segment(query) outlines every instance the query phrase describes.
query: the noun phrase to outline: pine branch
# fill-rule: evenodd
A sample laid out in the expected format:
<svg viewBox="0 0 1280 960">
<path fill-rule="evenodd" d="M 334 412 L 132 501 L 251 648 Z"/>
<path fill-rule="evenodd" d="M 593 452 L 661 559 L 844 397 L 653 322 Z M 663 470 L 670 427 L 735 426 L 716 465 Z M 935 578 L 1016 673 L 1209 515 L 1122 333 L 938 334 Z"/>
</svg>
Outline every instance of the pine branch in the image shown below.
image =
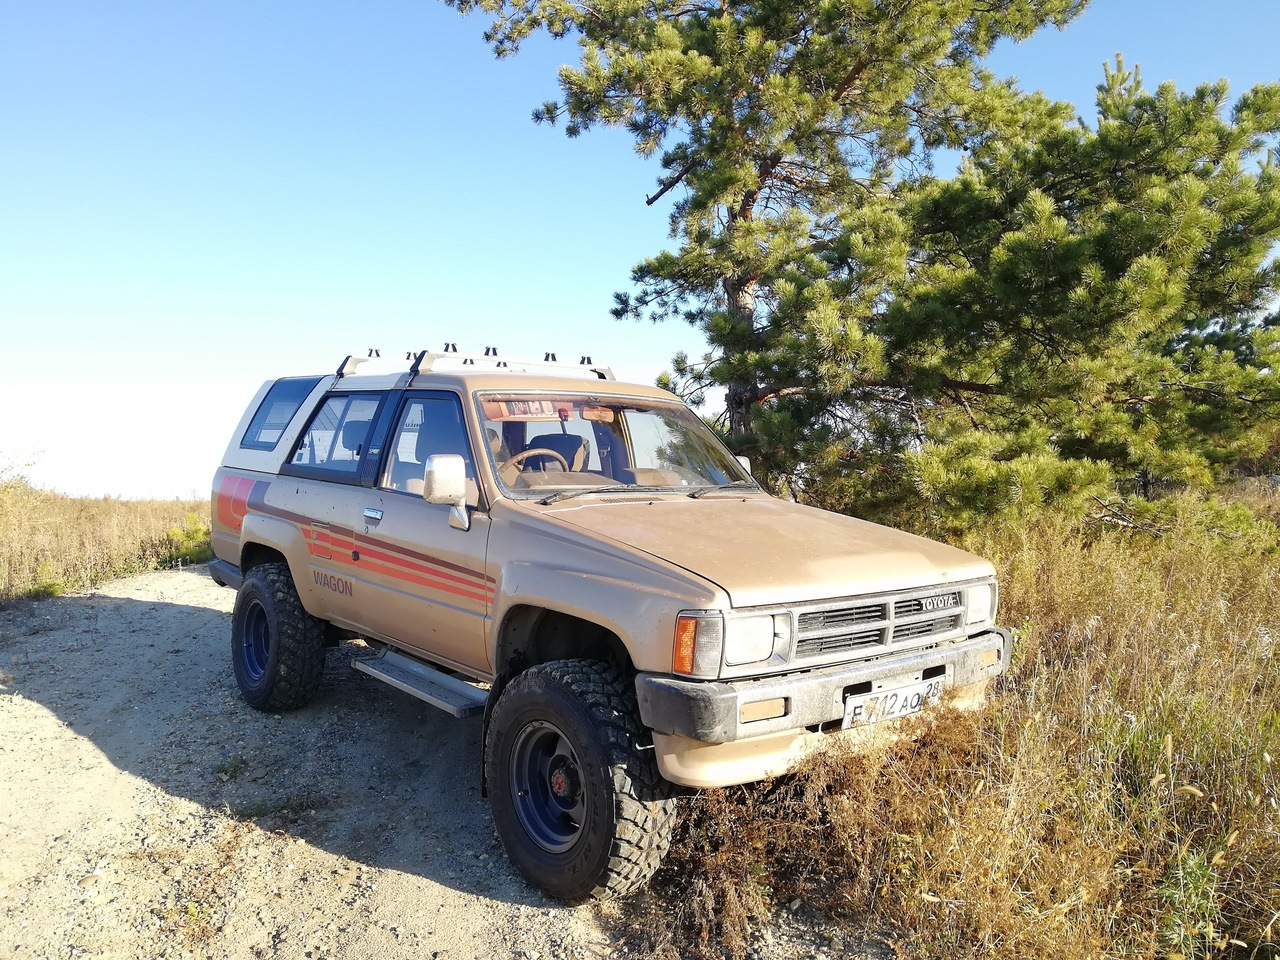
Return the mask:
<svg viewBox="0 0 1280 960">
<path fill-rule="evenodd" d="M 1163 536 L 1165 532 L 1159 528 L 1140 521 L 1133 516 L 1123 512 L 1114 505 L 1096 496 L 1091 497 L 1101 508 L 1100 512 L 1089 518 L 1096 523 L 1106 523 L 1131 529 L 1139 530 L 1157 537 Z"/>
<path fill-rule="evenodd" d="M 939 376 L 939 383 L 944 387 L 952 390 L 977 393 L 992 396 L 1008 396 L 1007 391 L 993 384 L 957 380 L 944 376 Z"/>
<path fill-rule="evenodd" d="M 697 166 L 700 159 L 696 157 L 689 160 L 676 174 L 664 181 L 659 191 L 652 196 L 646 198 L 646 205 L 651 206 L 678 184 Z"/>
<path fill-rule="evenodd" d="M 837 85 L 833 93 L 833 99 L 837 102 L 841 101 L 845 95 L 871 63 L 871 58 L 865 56 L 855 61 L 854 65 Z"/>
<path fill-rule="evenodd" d="M 1264 393 L 1253 395 L 1242 393 L 1233 393 L 1203 386 L 1177 382 L 1161 381 L 1160 386 L 1167 388 L 1173 388 L 1218 399 L 1232 399 L 1252 405 L 1276 403 L 1280 402 L 1280 394 L 1271 395 Z"/>
<path fill-rule="evenodd" d="M 767 401 L 784 397 L 801 394 L 806 392 L 812 388 L 801 386 L 793 386 L 780 389 L 761 397 L 756 401 L 758 405 L 763 406 Z"/>
</svg>

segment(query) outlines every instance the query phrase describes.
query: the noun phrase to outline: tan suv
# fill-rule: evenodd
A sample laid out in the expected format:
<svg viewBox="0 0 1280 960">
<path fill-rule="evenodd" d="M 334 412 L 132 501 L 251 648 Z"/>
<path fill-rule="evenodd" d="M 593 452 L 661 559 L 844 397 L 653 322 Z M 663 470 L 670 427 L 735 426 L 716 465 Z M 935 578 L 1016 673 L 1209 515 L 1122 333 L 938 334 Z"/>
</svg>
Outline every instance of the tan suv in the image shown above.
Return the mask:
<svg viewBox="0 0 1280 960">
<path fill-rule="evenodd" d="M 737 784 L 784 772 L 823 737 L 919 712 L 949 689 L 974 704 L 1009 661 L 1010 635 L 994 625 L 997 597 L 993 566 L 975 555 L 905 533 L 767 495 L 692 410 L 661 389 L 615 381 L 606 369 L 500 362 L 448 353 L 416 355 L 409 370 L 359 375 L 348 357 L 335 375 L 280 379 L 262 386 L 235 432 L 213 484 L 213 578 L 238 588 L 230 643 L 236 680 L 249 705 L 272 711 L 301 707 L 317 688 L 327 647 L 357 636 L 381 652 L 354 666 L 459 717 L 483 714 L 484 776 L 497 828 L 511 860 L 530 881 L 565 901 L 628 893 L 647 881 L 670 844 L 675 788 Z"/>
</svg>

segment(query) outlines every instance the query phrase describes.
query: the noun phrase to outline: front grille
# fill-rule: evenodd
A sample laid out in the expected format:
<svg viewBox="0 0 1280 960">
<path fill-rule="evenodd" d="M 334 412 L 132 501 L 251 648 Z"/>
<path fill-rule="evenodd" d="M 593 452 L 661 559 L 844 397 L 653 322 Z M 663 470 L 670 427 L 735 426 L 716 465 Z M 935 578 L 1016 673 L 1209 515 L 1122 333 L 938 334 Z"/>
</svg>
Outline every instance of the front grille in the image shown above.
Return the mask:
<svg viewBox="0 0 1280 960">
<path fill-rule="evenodd" d="M 925 612 L 934 612 L 952 609 L 961 607 L 962 601 L 961 594 L 956 592 L 926 597 L 916 597 L 895 602 L 894 607 L 894 614 L 896 618 L 902 618 Z"/>
<path fill-rule="evenodd" d="M 880 644 L 883 632 L 880 628 L 865 631 L 804 639 L 799 640 L 797 644 L 797 657 L 808 658 L 849 651 Z"/>
<path fill-rule="evenodd" d="M 922 642 L 958 631 L 963 627 L 964 596 L 962 591 L 954 590 L 938 593 L 921 593 L 917 591 L 876 600 L 852 600 L 845 605 L 836 604 L 819 609 L 800 609 L 796 620 L 798 633 L 795 655 L 797 659 L 839 659 L 838 655 L 860 652 L 865 656 L 887 651 L 900 644 L 919 649 Z"/>
<path fill-rule="evenodd" d="M 960 624 L 960 618 L 958 614 L 947 617 L 904 624 L 896 624 L 893 629 L 893 639 L 897 641 L 927 636 L 937 633 L 941 633 L 956 629 Z"/>
<path fill-rule="evenodd" d="M 849 608 L 801 613 L 798 618 L 798 628 L 801 634 L 829 628 L 841 628 L 886 620 L 885 603 L 876 603 Z"/>
</svg>

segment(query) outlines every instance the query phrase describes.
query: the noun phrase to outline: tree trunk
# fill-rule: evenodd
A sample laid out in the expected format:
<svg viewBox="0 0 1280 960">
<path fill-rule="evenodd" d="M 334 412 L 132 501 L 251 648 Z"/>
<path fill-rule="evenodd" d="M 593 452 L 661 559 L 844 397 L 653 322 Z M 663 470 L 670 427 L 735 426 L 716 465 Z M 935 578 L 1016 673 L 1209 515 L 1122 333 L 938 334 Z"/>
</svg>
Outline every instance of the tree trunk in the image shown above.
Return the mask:
<svg viewBox="0 0 1280 960">
<path fill-rule="evenodd" d="M 742 353 L 744 343 L 755 339 L 754 327 L 757 281 L 755 277 L 734 276 L 725 278 L 722 283 L 735 329 L 735 344 L 734 353 Z M 751 416 L 752 408 L 760 397 L 759 383 L 753 375 L 749 373 L 727 384 L 726 405 L 730 435 L 734 437 L 747 437 L 754 433 Z"/>
</svg>

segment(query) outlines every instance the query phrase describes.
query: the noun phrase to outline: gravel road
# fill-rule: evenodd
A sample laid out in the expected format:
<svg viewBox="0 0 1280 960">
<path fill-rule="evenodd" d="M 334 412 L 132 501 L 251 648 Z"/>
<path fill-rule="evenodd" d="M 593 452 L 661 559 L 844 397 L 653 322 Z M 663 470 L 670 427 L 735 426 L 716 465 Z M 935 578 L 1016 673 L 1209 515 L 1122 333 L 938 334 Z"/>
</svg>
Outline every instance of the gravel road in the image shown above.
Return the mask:
<svg viewBox="0 0 1280 960">
<path fill-rule="evenodd" d="M 118 580 L 92 592 L 0 610 L 0 957 L 400 958 L 586 958 L 635 954 L 616 909 L 560 906 L 527 886 L 504 857 L 479 788 L 480 720 L 457 721 L 350 668 L 350 659 L 369 653 L 358 641 L 330 652 L 320 696 L 304 710 L 282 715 L 260 714 L 241 702 L 230 670 L 228 640 L 233 591 L 213 585 L 203 566 Z M 762 934 L 753 954 L 780 958 L 836 956 L 817 925 L 790 921 Z"/>
</svg>

